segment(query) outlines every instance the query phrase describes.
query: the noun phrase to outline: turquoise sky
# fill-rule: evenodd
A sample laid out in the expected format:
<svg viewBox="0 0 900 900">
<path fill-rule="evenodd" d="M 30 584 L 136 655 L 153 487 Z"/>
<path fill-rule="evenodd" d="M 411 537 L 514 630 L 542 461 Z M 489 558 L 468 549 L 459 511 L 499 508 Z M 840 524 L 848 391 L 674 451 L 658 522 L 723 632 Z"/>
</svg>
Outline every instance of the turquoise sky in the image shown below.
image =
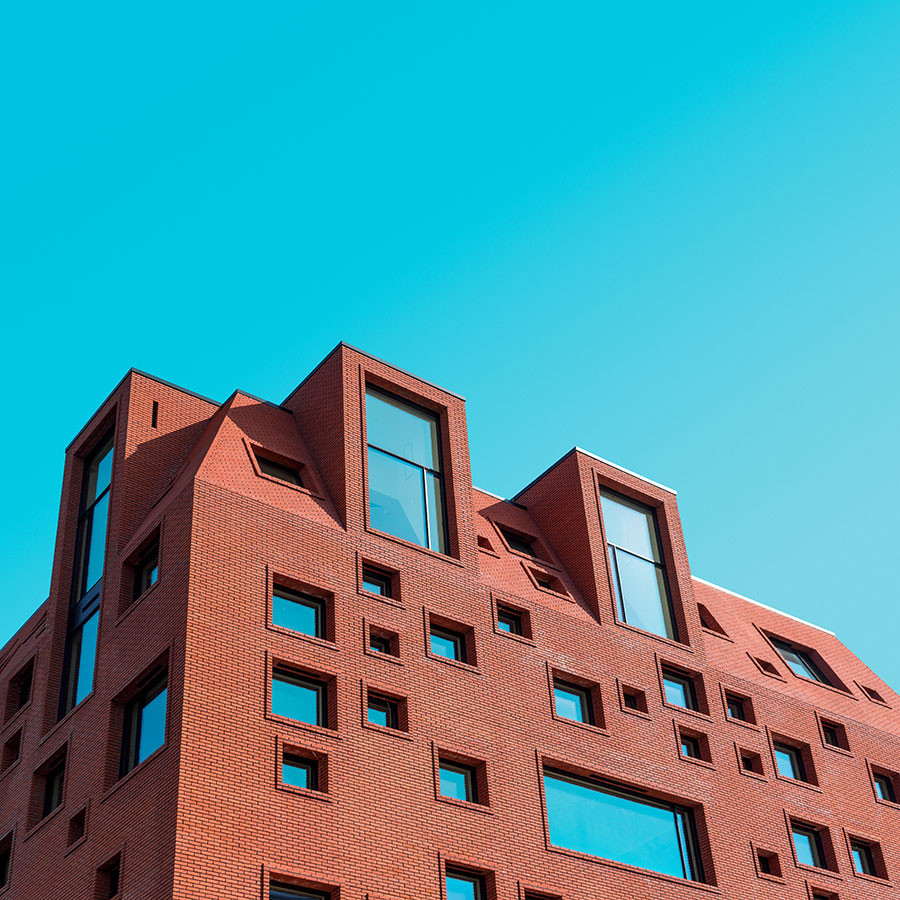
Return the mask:
<svg viewBox="0 0 900 900">
<path fill-rule="evenodd" d="M 100 3 L 8 3 L 0 32 L 0 249 L 5 498 L 2 532 L 0 642 L 47 594 L 65 444 L 131 365 L 222 400 L 236 387 L 279 401 L 340 338 L 467 396 L 475 484 L 510 496 L 575 443 L 677 489 L 694 574 L 830 628 L 898 688 L 897 613 L 900 178 L 900 5 L 895 2 L 617 3 L 304 3 Z"/>
</svg>

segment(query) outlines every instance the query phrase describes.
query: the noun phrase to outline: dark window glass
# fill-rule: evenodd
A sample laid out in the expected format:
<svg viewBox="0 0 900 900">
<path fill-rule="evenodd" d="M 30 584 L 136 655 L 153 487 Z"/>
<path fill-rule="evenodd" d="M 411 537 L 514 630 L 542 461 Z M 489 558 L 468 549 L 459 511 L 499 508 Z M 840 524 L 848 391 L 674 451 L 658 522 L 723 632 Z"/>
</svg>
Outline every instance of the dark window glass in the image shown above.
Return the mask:
<svg viewBox="0 0 900 900">
<path fill-rule="evenodd" d="M 656 519 L 653 510 L 621 497 L 601 492 L 601 505 L 607 541 L 612 577 L 619 613 L 621 620 L 647 631 L 672 639 L 678 639 L 659 543 Z"/>
<path fill-rule="evenodd" d="M 0 842 L 0 888 L 6 887 L 9 884 L 11 871 L 12 843 L 12 833 L 8 833 Z"/>
<path fill-rule="evenodd" d="M 695 881 L 703 881 L 691 811 L 685 808 L 635 795 L 626 790 L 557 772 L 545 771 L 544 782 L 551 843 L 556 846 Z"/>
<path fill-rule="evenodd" d="M 586 689 L 554 679 L 554 698 L 556 713 L 561 717 L 593 725 L 593 720 L 589 693 Z"/>
<path fill-rule="evenodd" d="M 272 883 L 270 887 L 269 900 L 330 900 L 330 894 L 316 891 L 309 890 L 284 884 Z"/>
<path fill-rule="evenodd" d="M 837 727 L 827 723 L 823 723 L 822 727 L 824 742 L 830 746 L 841 747 L 841 742 L 839 732 Z"/>
<path fill-rule="evenodd" d="M 141 555 L 135 566 L 134 579 L 134 589 L 133 593 L 135 599 L 141 595 L 158 581 L 159 563 L 159 541 L 154 541 Z"/>
<path fill-rule="evenodd" d="M 34 668 L 34 663 L 32 660 L 15 678 L 11 683 L 11 688 L 14 693 L 14 699 L 11 712 L 14 713 L 21 709 L 30 701 L 32 692 Z"/>
<path fill-rule="evenodd" d="M 523 635 L 523 628 L 522 615 L 516 611 L 503 607 L 498 607 L 497 617 L 498 629 L 504 632 L 517 635 Z"/>
<path fill-rule="evenodd" d="M 285 784 L 311 790 L 318 790 L 318 766 L 315 760 L 285 752 L 283 756 L 282 769 L 282 782 Z"/>
<path fill-rule="evenodd" d="M 382 696 L 370 694 L 368 699 L 367 718 L 370 723 L 393 729 L 399 729 L 399 710 L 397 702 Z"/>
<path fill-rule="evenodd" d="M 792 827 L 792 836 L 798 862 L 805 865 L 821 868 L 826 868 L 825 855 L 821 837 L 816 829 L 794 823 Z"/>
<path fill-rule="evenodd" d="M 893 779 L 887 775 L 879 773 L 874 773 L 874 781 L 876 794 L 880 799 L 891 802 L 896 802 L 896 794 L 894 788 Z"/>
<path fill-rule="evenodd" d="M 167 697 L 167 673 L 161 673 L 153 676 L 125 706 L 124 721 L 124 733 L 121 775 L 130 771 L 163 745 L 165 741 L 165 732 Z"/>
<path fill-rule="evenodd" d="M 533 543 L 533 539 L 502 528 L 500 530 L 510 549 L 531 556 L 537 556 L 534 550 Z"/>
<path fill-rule="evenodd" d="M 474 768 L 466 765 L 440 760 L 439 767 L 440 795 L 469 802 L 478 802 L 477 793 L 477 786 Z"/>
<path fill-rule="evenodd" d="M 292 590 L 281 586 L 275 586 L 273 593 L 272 610 L 273 624 L 304 634 L 325 639 L 325 613 L 326 601 L 322 598 Z"/>
<path fill-rule="evenodd" d="M 773 742 L 773 746 L 778 772 L 784 777 L 802 781 L 807 781 L 801 750 L 779 742 Z"/>
<path fill-rule="evenodd" d="M 760 774 L 761 765 L 760 758 L 757 754 L 753 754 L 744 750 L 740 756 L 741 765 L 744 770 L 754 772 Z"/>
<path fill-rule="evenodd" d="M 829 680 L 815 663 L 809 653 L 786 642 L 775 638 L 771 638 L 773 644 L 784 661 L 798 676 L 826 684 L 830 684 Z"/>
<path fill-rule="evenodd" d="M 371 593 L 390 598 L 392 595 L 392 577 L 388 574 L 365 566 L 362 571 L 362 575 L 363 589 Z"/>
<path fill-rule="evenodd" d="M 62 800 L 66 761 L 65 755 L 58 760 L 52 763 L 48 769 L 44 778 L 44 789 L 42 807 L 42 817 L 46 817 L 61 805 Z"/>
<path fill-rule="evenodd" d="M 639 700 L 636 694 L 628 692 L 623 692 L 623 702 L 625 707 L 632 710 L 638 710 L 640 705 Z"/>
<path fill-rule="evenodd" d="M 97 610 L 79 627 L 70 633 L 67 647 L 68 665 L 67 663 L 65 706 L 64 711 L 70 710 L 79 704 L 92 690 L 96 655 L 99 620 L 99 610 Z"/>
<path fill-rule="evenodd" d="M 758 861 L 760 872 L 770 875 L 773 874 L 772 860 L 769 856 L 763 853 L 758 853 Z"/>
<path fill-rule="evenodd" d="M 851 841 L 850 845 L 854 868 L 857 873 L 876 876 L 876 869 L 873 850 L 871 846 L 865 843 L 858 841 Z"/>
<path fill-rule="evenodd" d="M 389 655 L 393 655 L 392 652 L 391 639 L 388 637 L 374 634 L 370 634 L 370 639 L 369 646 L 372 651 Z"/>
<path fill-rule="evenodd" d="M 325 683 L 299 674 L 283 668 L 276 668 L 273 673 L 272 682 L 272 713 L 312 725 L 324 725 L 325 703 Z"/>
<path fill-rule="evenodd" d="M 121 870 L 121 865 L 118 858 L 106 869 L 107 881 L 107 889 L 106 900 L 112 900 L 119 895 L 120 890 Z"/>
<path fill-rule="evenodd" d="M 692 710 L 698 710 L 697 697 L 693 677 L 667 670 L 663 671 L 663 680 L 666 700 L 669 704 Z"/>
<path fill-rule="evenodd" d="M 438 419 L 435 415 L 382 392 L 369 388 L 366 393 L 366 406 L 369 480 L 369 514 L 372 527 L 442 553 L 447 553 L 446 528 Z"/>
<path fill-rule="evenodd" d="M 302 479 L 299 471 L 295 468 L 258 455 L 257 456 L 257 461 L 260 471 L 264 474 L 282 481 L 298 486 L 303 487 Z"/>
<path fill-rule="evenodd" d="M 742 721 L 747 721 L 747 716 L 744 701 L 736 697 L 727 695 L 727 713 L 730 718 Z"/>
<path fill-rule="evenodd" d="M 480 876 L 448 868 L 446 872 L 445 884 L 446 894 L 446 900 L 485 900 L 484 879 Z"/>
<path fill-rule="evenodd" d="M 466 658 L 465 638 L 462 634 L 432 625 L 430 632 L 430 647 L 432 654 L 453 660 L 465 662 Z"/>
<path fill-rule="evenodd" d="M 682 755 L 689 758 L 698 759 L 702 759 L 701 745 L 699 740 L 693 736 L 681 735 L 681 749 Z"/>
</svg>

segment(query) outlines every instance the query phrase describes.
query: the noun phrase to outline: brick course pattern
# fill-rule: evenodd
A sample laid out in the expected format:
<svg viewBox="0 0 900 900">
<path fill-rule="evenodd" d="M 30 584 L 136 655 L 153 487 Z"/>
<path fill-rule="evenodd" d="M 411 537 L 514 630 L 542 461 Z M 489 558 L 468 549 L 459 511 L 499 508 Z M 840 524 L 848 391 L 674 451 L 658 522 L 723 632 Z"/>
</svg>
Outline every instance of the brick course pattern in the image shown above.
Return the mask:
<svg viewBox="0 0 900 900">
<path fill-rule="evenodd" d="M 122 899 L 265 898 L 270 879 L 330 891 L 334 900 L 442 900 L 446 864 L 484 873 L 488 900 L 524 900 L 525 895 L 568 900 L 669 900 L 716 895 L 737 900 L 887 900 L 900 894 L 900 806 L 877 797 L 872 772 L 900 772 L 900 698 L 831 634 L 691 576 L 674 492 L 574 448 L 509 502 L 472 487 L 463 399 L 341 343 L 280 406 L 237 392 L 221 405 L 136 371 L 127 375 L 67 449 L 50 596 L 0 653 L 0 846 L 11 850 L 9 876 L 0 900 L 94 900 L 110 895 L 101 868 L 119 854 Z M 602 777 L 694 808 L 706 883 L 690 882 L 550 846 L 539 773 L 545 764 Z M 363 392 L 370 383 L 439 413 L 451 552 L 443 556 L 369 528 Z M 92 693 L 60 721 L 58 717 L 84 455 L 112 426 L 115 448 L 96 669 Z M 657 637 L 617 621 L 599 502 L 605 487 L 655 508 L 680 641 Z M 166 744 L 121 779 L 122 700 L 142 674 L 161 661 L 169 667 Z M 306 726 L 270 712 L 270 672 L 281 664 L 328 681 L 328 727 Z M 325 638 L 306 637 L 271 624 L 271 594 L 276 580 L 326 597 L 329 623 Z M 816 870 L 796 862 L 787 825 L 792 818 L 824 827 L 830 870 Z M 441 798 L 436 787 L 438 755 L 475 766 L 479 803 Z M 769 641 L 771 634 L 815 651 L 834 677 L 832 688 L 795 676 Z M 469 662 L 449 663 L 427 652 L 430 618 L 468 628 Z M 573 723 L 553 714 L 552 677 L 589 689 L 595 724 Z M 63 747 L 68 753 L 62 805 L 41 821 L 35 778 Z M 158 582 L 134 602 L 129 564 L 156 530 L 162 539 Z M 279 758 L 284 749 L 320 761 L 319 792 L 281 784 Z M 694 675 L 701 708 L 692 712 L 666 704 L 662 689 L 663 665 Z M 802 745 L 810 784 L 777 776 L 773 738 Z M 402 729 L 388 730 L 365 721 L 368 691 L 399 701 Z M 877 842 L 881 878 L 854 874 L 849 838 Z M 305 487 L 289 486 L 259 471 L 256 450 L 301 468 Z M 395 574 L 392 598 L 379 597 L 361 588 L 364 563 Z M 540 560 L 509 549 L 500 526 L 534 537 Z M 527 625 L 520 636 L 497 628 L 497 605 L 519 610 Z M 16 677 L 33 660 L 32 699 L 16 711 Z M 369 630 L 393 637 L 394 656 L 368 651 Z M 697 737 L 703 758 L 688 760 L 678 752 L 680 734 Z M 726 716 L 726 694 L 744 698 L 750 722 Z M 838 726 L 844 747 L 826 744 L 822 721 Z M 757 772 L 741 769 L 741 752 L 756 758 Z M 623 695 L 639 691 L 639 709 L 628 708 Z M 765 873 L 758 852 L 777 855 Z"/>
</svg>

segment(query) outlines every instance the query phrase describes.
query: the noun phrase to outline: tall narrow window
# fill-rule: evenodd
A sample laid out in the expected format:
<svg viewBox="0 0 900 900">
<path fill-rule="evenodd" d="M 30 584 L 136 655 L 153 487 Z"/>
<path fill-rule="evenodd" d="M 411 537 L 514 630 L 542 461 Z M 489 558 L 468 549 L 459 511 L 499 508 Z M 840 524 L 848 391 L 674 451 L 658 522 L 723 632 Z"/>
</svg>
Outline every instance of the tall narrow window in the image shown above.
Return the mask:
<svg viewBox="0 0 900 900">
<path fill-rule="evenodd" d="M 366 404 L 369 486 L 369 514 L 372 527 L 441 553 L 448 553 L 447 544 L 444 487 L 441 460 L 439 423 L 435 414 L 369 387 L 366 392 Z"/>
<path fill-rule="evenodd" d="M 43 775 L 43 791 L 41 811 L 41 817 L 44 818 L 60 806 L 62 802 L 66 765 L 66 754 L 64 753 L 47 765 Z"/>
<path fill-rule="evenodd" d="M 167 672 L 155 673 L 125 706 L 124 728 L 121 776 L 130 771 L 165 743 L 165 732 L 167 697 Z"/>
<path fill-rule="evenodd" d="M 871 845 L 865 842 L 858 840 L 851 840 L 850 845 L 851 855 L 853 862 L 855 873 L 875 876 L 878 874 L 873 849 Z"/>
<path fill-rule="evenodd" d="M 662 560 L 656 517 L 653 510 L 617 495 L 601 491 L 601 506 L 606 535 L 612 577 L 620 620 L 655 634 L 677 640 L 677 635 L 664 564 Z"/>
<path fill-rule="evenodd" d="M 60 714 L 64 715 L 81 701 L 92 690 L 101 589 L 105 552 L 113 454 L 113 437 L 111 433 L 86 460 L 84 466 L 73 583 L 72 606 L 69 616 L 65 660 L 65 681 L 62 694 Z"/>
<path fill-rule="evenodd" d="M 11 868 L 12 854 L 12 843 L 13 833 L 9 831 L 0 841 L 0 890 L 9 884 Z"/>
<path fill-rule="evenodd" d="M 703 881 L 692 813 L 689 809 L 666 802 L 654 800 L 601 782 L 546 770 L 544 780 L 550 840 L 556 846 L 612 860 L 680 878 Z"/>
<path fill-rule="evenodd" d="M 134 570 L 133 599 L 136 599 L 157 582 L 159 573 L 159 541 L 158 536 L 143 550 L 135 563 Z"/>
</svg>

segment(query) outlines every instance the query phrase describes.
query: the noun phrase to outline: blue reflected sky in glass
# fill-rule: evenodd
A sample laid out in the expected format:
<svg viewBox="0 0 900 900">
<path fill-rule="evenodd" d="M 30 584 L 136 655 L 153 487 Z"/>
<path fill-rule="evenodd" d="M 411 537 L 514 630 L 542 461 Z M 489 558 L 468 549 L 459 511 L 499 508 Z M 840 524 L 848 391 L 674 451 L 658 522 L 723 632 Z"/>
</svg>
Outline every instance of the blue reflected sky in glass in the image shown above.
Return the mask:
<svg viewBox="0 0 900 900">
<path fill-rule="evenodd" d="M 464 801 L 469 799 L 467 788 L 469 775 L 465 771 L 441 765 L 439 770 L 440 782 L 440 792 L 442 796 L 453 798 Z"/>
<path fill-rule="evenodd" d="M 443 484 L 441 478 L 429 472 L 425 472 L 425 490 L 428 518 L 429 542 L 429 548 L 437 552 L 447 553 L 443 488 Z"/>
<path fill-rule="evenodd" d="M 656 538 L 654 521 L 651 513 L 634 507 L 601 493 L 601 505 L 607 541 L 641 556 L 658 562 L 660 558 Z"/>
<path fill-rule="evenodd" d="M 665 582 L 662 572 L 656 565 L 625 552 L 610 548 L 610 554 L 614 559 L 615 569 L 618 573 L 618 581 L 615 586 L 620 612 L 627 623 L 660 636 L 674 637 Z"/>
<path fill-rule="evenodd" d="M 140 735 L 138 754 L 136 762 L 139 763 L 164 744 L 165 740 L 166 707 L 167 699 L 167 689 L 164 689 L 144 706 L 141 714 Z"/>
<path fill-rule="evenodd" d="M 459 640 L 450 637 L 446 637 L 439 633 L 430 632 L 430 649 L 433 654 L 449 659 L 455 660 L 459 659 Z"/>
<path fill-rule="evenodd" d="M 446 900 L 479 900 L 477 893 L 475 880 L 468 878 L 463 878 L 448 874 L 446 877 Z"/>
<path fill-rule="evenodd" d="M 687 687 L 683 682 L 664 676 L 663 680 L 665 691 L 665 696 L 668 703 L 685 708 L 690 708 L 688 697 Z"/>
<path fill-rule="evenodd" d="M 321 606 L 314 601 L 306 602 L 276 593 L 273 596 L 273 624 L 310 636 L 319 636 L 320 630 L 319 622 Z"/>
<path fill-rule="evenodd" d="M 282 767 L 282 779 L 283 783 L 293 786 L 308 789 L 310 785 L 309 782 L 309 767 L 301 763 L 293 763 L 288 757 L 284 757 Z"/>
<path fill-rule="evenodd" d="M 367 716 L 370 723 L 386 727 L 390 727 L 390 712 L 384 705 L 374 705 L 370 704 L 368 707 Z"/>
<path fill-rule="evenodd" d="M 374 528 L 423 546 L 428 544 L 425 516 L 425 501 L 422 469 L 387 455 L 373 448 L 368 449 L 370 525 Z"/>
<path fill-rule="evenodd" d="M 84 584 L 85 592 L 95 585 L 102 576 L 103 572 L 109 500 L 111 495 L 108 493 L 97 502 L 90 515 L 91 521 L 91 530 L 87 571 Z"/>
<path fill-rule="evenodd" d="M 99 619 L 99 611 L 93 614 L 83 625 L 81 631 L 77 677 L 77 684 L 74 701 L 75 705 L 81 702 L 92 690 L 96 654 Z"/>
<path fill-rule="evenodd" d="M 309 724 L 320 724 L 318 720 L 318 699 L 320 690 L 290 681 L 283 680 L 276 674 L 272 681 L 272 713 Z"/>
<path fill-rule="evenodd" d="M 803 864 L 816 867 L 817 863 L 815 849 L 815 840 L 813 835 L 805 832 L 796 830 L 791 831 L 798 861 Z"/>
<path fill-rule="evenodd" d="M 659 807 L 602 791 L 546 774 L 544 780 L 551 844 L 557 846 L 683 878 L 687 876 L 681 850 L 679 828 L 672 810 Z"/>
<path fill-rule="evenodd" d="M 554 686 L 554 692 L 555 706 L 557 714 L 562 717 L 580 722 L 584 722 L 584 712 L 583 708 L 582 695 L 560 686 Z"/>
<path fill-rule="evenodd" d="M 439 470 L 438 426 L 434 418 L 425 413 L 404 405 L 380 393 L 366 392 L 366 423 L 368 443 L 427 468 Z"/>
<path fill-rule="evenodd" d="M 794 761 L 794 755 L 788 750 L 775 747 L 774 753 L 779 774 L 785 777 L 796 779 L 798 774 L 795 770 Z"/>
</svg>

